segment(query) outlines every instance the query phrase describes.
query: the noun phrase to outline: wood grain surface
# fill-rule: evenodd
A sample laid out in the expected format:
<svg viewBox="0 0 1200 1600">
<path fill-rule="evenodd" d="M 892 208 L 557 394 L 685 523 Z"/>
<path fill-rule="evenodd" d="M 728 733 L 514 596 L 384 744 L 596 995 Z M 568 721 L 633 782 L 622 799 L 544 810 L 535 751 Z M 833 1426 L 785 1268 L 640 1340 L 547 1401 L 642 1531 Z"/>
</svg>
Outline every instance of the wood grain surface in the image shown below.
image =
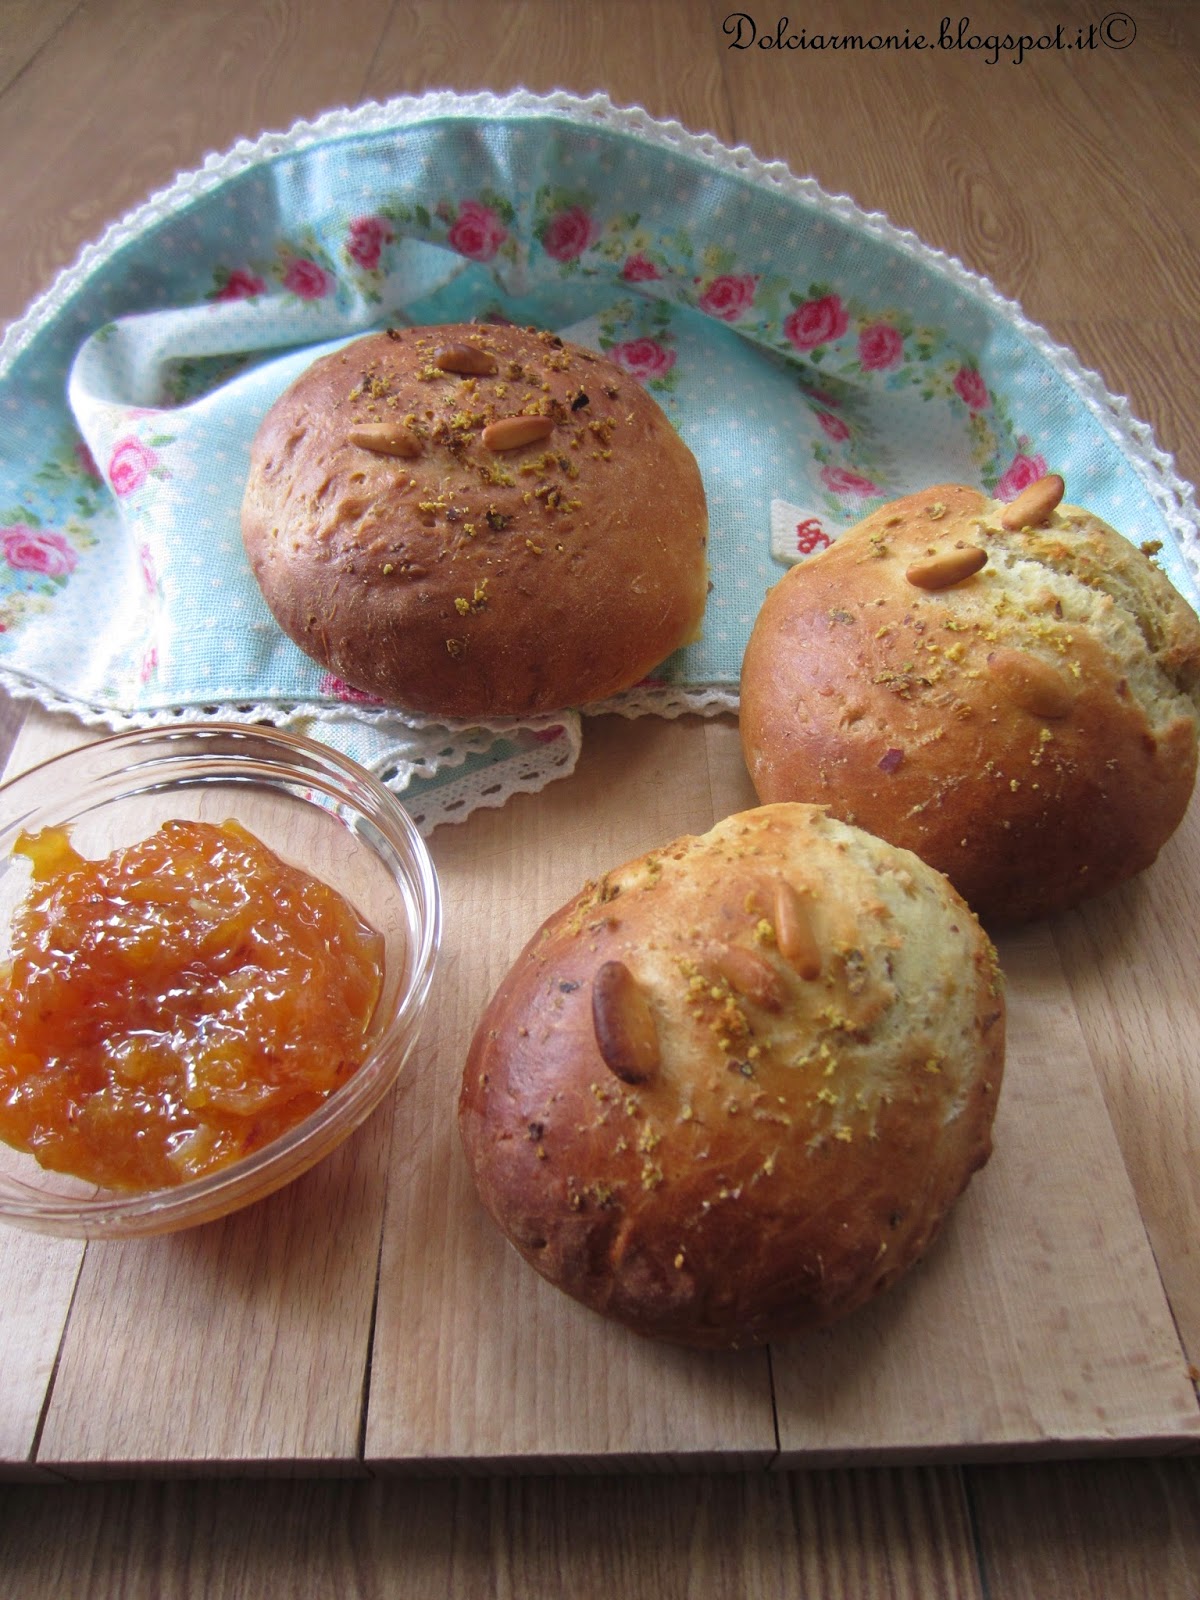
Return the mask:
<svg viewBox="0 0 1200 1600">
<path fill-rule="evenodd" d="M 1014 1056 L 1003 1115 L 1020 1122 L 917 1277 L 817 1356 L 789 1349 L 699 1363 L 637 1346 L 565 1303 L 509 1258 L 471 1207 L 449 1129 L 456 1060 L 484 995 L 538 918 L 592 871 L 751 801 L 731 722 L 589 725 L 585 761 L 574 778 L 437 836 L 434 851 L 454 923 L 420 1057 L 395 1101 L 328 1165 L 244 1217 L 175 1241 L 89 1247 L 0 1232 L 0 1458 L 10 1476 L 142 1474 L 137 1483 L 11 1484 L 0 1491 L 0 1595 L 172 1596 L 290 1594 L 832 1595 L 1194 1597 L 1200 1562 L 1200 1460 L 931 1465 L 949 1430 L 1025 1455 L 1074 1431 L 1070 1449 L 1117 1447 L 1136 1417 L 1145 1449 L 1185 1445 L 1197 1414 L 1186 1362 L 1200 1360 L 1198 1027 L 1193 930 L 1200 843 L 1197 807 L 1154 870 L 1116 895 L 1004 946 L 1014 997 Z M 336 12 L 306 0 L 0 0 L 0 319 L 12 320 L 102 228 L 214 149 L 339 105 L 434 87 L 598 91 L 788 163 L 986 274 L 1129 401 L 1188 478 L 1200 476 L 1193 398 L 1199 371 L 1200 9 L 1157 0 L 1129 9 L 1137 33 L 1130 45 L 985 63 L 981 52 L 729 51 L 717 0 L 348 0 Z M 813 0 L 792 28 L 936 31 L 944 8 Z M 1108 8 L 1000 0 L 972 25 L 1002 34 L 1088 27 Z M 862 1418 L 905 1466 L 780 1471 L 798 1462 L 834 1462 Z M 492 1475 L 325 1483 L 323 1471 L 410 1472 L 433 1455 Z M 16 764 L 82 737 L 77 726 L 36 713 L 17 745 Z M 229 1483 L 211 1476 L 250 1465 L 300 1479 Z M 460 1318 L 474 1330 L 469 1359 L 448 1333 Z M 652 1457 L 653 1475 L 593 1476 Z M 20 704 L 5 706 L 0 738 L 20 724 Z"/>
</svg>

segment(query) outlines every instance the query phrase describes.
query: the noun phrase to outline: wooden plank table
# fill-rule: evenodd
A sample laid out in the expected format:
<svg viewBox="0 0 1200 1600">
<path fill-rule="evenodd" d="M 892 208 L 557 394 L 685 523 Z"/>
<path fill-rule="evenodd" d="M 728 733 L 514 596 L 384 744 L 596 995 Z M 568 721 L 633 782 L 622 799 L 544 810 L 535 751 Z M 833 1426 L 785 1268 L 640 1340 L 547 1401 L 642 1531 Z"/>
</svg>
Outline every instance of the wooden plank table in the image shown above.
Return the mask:
<svg viewBox="0 0 1200 1600">
<path fill-rule="evenodd" d="M 15 1479 L 0 1497 L 0 1594 L 265 1592 L 283 1568 L 291 1593 L 653 1593 L 1191 1596 L 1200 1564 L 1200 1471 L 1194 1451 L 1200 1427 L 1191 1363 L 1200 1362 L 1198 1005 L 1192 904 L 1200 877 L 1200 808 L 1144 878 L 1091 907 L 1004 941 L 1013 1037 L 995 1153 L 926 1264 L 877 1306 L 825 1337 L 703 1360 L 634 1340 L 564 1300 L 521 1266 L 474 1205 L 451 1125 L 461 1052 L 485 997 L 538 919 L 594 872 L 751 802 L 731 720 L 592 721 L 573 777 L 433 836 L 447 907 L 447 941 L 422 1045 L 395 1098 L 335 1158 L 284 1193 L 226 1223 L 161 1242 L 87 1245 L 0 1233 L 0 1465 Z M 352 0 L 334 20 L 313 4 L 10 1 L 0 6 L 0 138 L 7 153 L 0 317 L 13 318 L 86 239 L 209 150 L 328 107 L 428 87 L 597 89 L 808 172 L 984 272 L 1130 399 L 1189 478 L 1200 474 L 1191 410 L 1200 348 L 1195 97 L 1200 81 L 1200 27 L 1184 7 L 1145 5 L 1130 47 L 985 65 L 982 55 L 728 51 L 719 4 L 606 0 L 584 9 L 553 0 Z M 95 733 L 35 711 L 15 744 L 14 767 Z M 878 2 L 858 8 L 863 31 L 932 25 Z M 1009 3 L 984 27 L 1045 32 L 1039 7 Z M 807 7 L 808 36 L 848 26 L 835 4 Z M 1096 19 L 1073 0 L 1052 20 L 1080 28 Z M 246 1472 L 301 1481 L 224 1483 Z"/>
</svg>

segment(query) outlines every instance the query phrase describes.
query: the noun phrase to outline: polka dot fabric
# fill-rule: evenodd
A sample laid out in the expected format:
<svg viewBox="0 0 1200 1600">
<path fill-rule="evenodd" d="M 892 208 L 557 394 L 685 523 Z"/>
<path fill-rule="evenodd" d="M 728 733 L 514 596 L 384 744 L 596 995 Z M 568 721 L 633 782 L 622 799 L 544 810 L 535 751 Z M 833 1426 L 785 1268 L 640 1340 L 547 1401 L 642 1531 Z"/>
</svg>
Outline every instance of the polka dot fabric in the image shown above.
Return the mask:
<svg viewBox="0 0 1200 1600">
<path fill-rule="evenodd" d="M 1192 494 L 1126 409 L 979 278 L 810 182 L 600 99 L 435 96 L 343 112 L 215 158 L 115 227 L 9 332 L 0 351 L 0 672 L 9 688 L 111 725 L 217 714 L 268 718 L 327 739 L 384 775 L 432 825 L 572 770 L 580 743 L 578 713 L 483 728 L 441 727 L 368 702 L 306 659 L 274 625 L 243 557 L 238 516 L 250 442 L 265 409 L 313 358 L 374 327 L 491 318 L 540 324 L 607 353 L 657 398 L 699 460 L 710 504 L 712 592 L 702 637 L 619 701 L 618 710 L 665 714 L 735 705 L 742 652 L 764 592 L 782 573 L 884 500 L 950 478 L 1010 498 L 1047 468 L 1064 473 L 1071 496 L 1136 538 L 1162 541 L 1161 564 L 1193 600 L 1197 567 Z"/>
</svg>

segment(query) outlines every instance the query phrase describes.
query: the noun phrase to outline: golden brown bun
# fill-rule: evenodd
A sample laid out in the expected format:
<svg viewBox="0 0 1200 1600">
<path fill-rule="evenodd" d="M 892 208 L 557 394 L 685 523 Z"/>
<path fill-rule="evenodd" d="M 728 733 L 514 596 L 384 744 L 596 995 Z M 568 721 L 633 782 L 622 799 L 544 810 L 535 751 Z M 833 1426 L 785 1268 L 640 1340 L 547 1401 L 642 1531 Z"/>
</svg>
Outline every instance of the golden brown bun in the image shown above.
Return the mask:
<svg viewBox="0 0 1200 1600">
<path fill-rule="evenodd" d="M 374 334 L 316 362 L 271 408 L 254 441 L 241 521 L 252 570 L 279 625 L 308 655 L 350 684 L 415 712 L 451 719 L 529 714 L 595 702 L 630 686 L 697 632 L 707 592 L 705 497 L 696 461 L 655 402 L 632 377 L 601 357 L 543 332 L 506 326 L 453 325 Z M 498 419 L 533 414 L 553 421 L 549 436 L 516 448 L 488 449 L 483 430 Z M 496 371 L 478 374 L 441 370 L 438 352 L 463 347 Z M 350 441 L 362 428 L 397 430 L 401 455 Z"/>
<path fill-rule="evenodd" d="M 1148 866 L 1185 813 L 1196 774 L 1200 628 L 1193 612 L 1146 555 L 1088 512 L 1064 505 L 1044 511 L 1040 525 L 1006 528 L 1002 522 L 1021 522 L 1024 499 L 1007 508 L 966 487 L 940 486 L 887 505 L 788 575 L 768 594 L 749 641 L 742 672 L 741 729 L 745 759 L 760 799 L 822 802 L 839 816 L 914 851 L 948 875 L 985 924 L 1017 922 L 1066 908 Z M 927 590 L 905 576 L 914 565 L 948 554 L 962 557 L 961 545 L 987 553 L 983 570 L 943 589 Z M 1063 491 L 1055 478 L 1049 500 Z"/>
<path fill-rule="evenodd" d="M 1003 1064 L 1004 1012 L 993 948 L 946 880 L 913 857 L 804 805 L 777 805 L 732 816 L 702 837 L 685 837 L 588 885 L 535 935 L 498 990 L 479 1025 L 466 1063 L 458 1113 L 463 1142 L 483 1203 L 526 1260 L 560 1289 L 642 1333 L 701 1348 L 758 1343 L 841 1317 L 900 1276 L 925 1250 L 972 1173 L 986 1161 Z"/>
</svg>

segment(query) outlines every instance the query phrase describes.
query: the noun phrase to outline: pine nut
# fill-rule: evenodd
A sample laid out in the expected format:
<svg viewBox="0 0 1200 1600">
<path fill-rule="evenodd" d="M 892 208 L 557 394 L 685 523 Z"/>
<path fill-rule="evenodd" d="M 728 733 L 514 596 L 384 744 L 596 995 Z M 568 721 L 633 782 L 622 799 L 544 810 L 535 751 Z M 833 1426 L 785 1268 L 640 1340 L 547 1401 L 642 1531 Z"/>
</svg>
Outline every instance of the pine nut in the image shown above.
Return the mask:
<svg viewBox="0 0 1200 1600">
<path fill-rule="evenodd" d="M 715 958 L 715 966 L 730 987 L 748 999 L 770 1011 L 781 1011 L 785 1000 L 785 993 L 778 975 L 765 959 L 751 951 L 738 946 L 729 945 L 722 949 Z"/>
<path fill-rule="evenodd" d="M 394 423 L 379 423 L 359 426 L 351 429 L 347 436 L 349 444 L 376 453 L 395 457 L 412 458 L 421 455 L 422 447 L 420 439 L 408 429 Z"/>
<path fill-rule="evenodd" d="M 660 1065 L 660 1049 L 655 1022 L 646 996 L 633 975 L 623 962 L 612 960 L 601 965 L 593 979 L 592 992 L 593 1029 L 600 1053 L 608 1068 L 623 1082 L 634 1085 L 646 1082 Z"/>
<path fill-rule="evenodd" d="M 465 375 L 491 375 L 497 372 L 499 366 L 494 356 L 482 349 L 459 344 L 439 348 L 434 354 L 434 365 L 443 371 Z"/>
<path fill-rule="evenodd" d="M 1073 707 L 1075 695 L 1067 681 L 1052 665 L 1023 651 L 1007 649 L 989 653 L 988 667 L 999 689 L 1010 702 L 1034 716 L 1047 720 L 1057 720 L 1067 716 Z"/>
<path fill-rule="evenodd" d="M 976 573 L 988 562 L 987 551 L 977 546 L 960 544 L 951 549 L 915 562 L 907 568 L 905 576 L 910 584 L 928 591 L 937 591 L 954 586 Z"/>
<path fill-rule="evenodd" d="M 791 884 L 782 880 L 776 885 L 775 902 L 775 930 L 777 946 L 781 954 L 804 980 L 813 981 L 819 977 L 822 969 L 822 956 L 815 935 L 809 910 Z"/>
<path fill-rule="evenodd" d="M 497 420 L 484 428 L 481 436 L 484 447 L 495 452 L 503 452 L 545 439 L 553 432 L 554 423 L 551 417 L 539 415 L 518 415 Z"/>
<path fill-rule="evenodd" d="M 1063 499 L 1065 492 L 1065 482 L 1059 474 L 1049 474 L 1036 481 L 1020 493 L 999 516 L 1000 526 L 1009 531 L 1017 531 L 1024 528 L 1044 525 Z"/>
</svg>

